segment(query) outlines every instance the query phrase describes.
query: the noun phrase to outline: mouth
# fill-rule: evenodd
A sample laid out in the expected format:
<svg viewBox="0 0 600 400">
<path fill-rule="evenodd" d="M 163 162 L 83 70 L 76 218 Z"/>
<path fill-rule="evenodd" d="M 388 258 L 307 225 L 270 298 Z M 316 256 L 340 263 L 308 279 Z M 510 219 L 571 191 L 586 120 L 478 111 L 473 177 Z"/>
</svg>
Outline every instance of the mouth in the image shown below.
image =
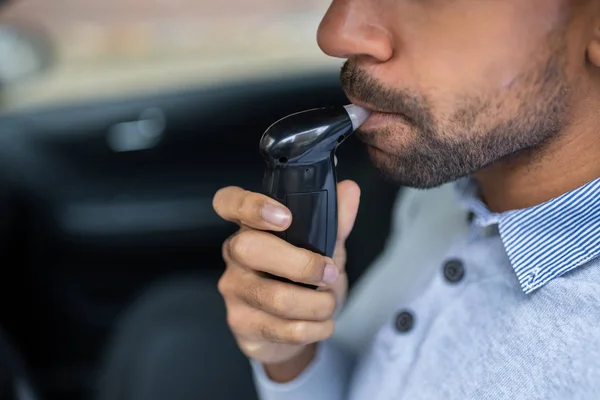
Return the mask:
<svg viewBox="0 0 600 400">
<path fill-rule="evenodd" d="M 371 114 L 363 124 L 360 128 L 365 129 L 373 128 L 377 125 L 388 122 L 398 122 L 406 124 L 412 125 L 412 120 L 403 113 L 391 112 L 378 108 L 354 98 L 348 97 L 351 103 L 369 110 Z"/>
</svg>

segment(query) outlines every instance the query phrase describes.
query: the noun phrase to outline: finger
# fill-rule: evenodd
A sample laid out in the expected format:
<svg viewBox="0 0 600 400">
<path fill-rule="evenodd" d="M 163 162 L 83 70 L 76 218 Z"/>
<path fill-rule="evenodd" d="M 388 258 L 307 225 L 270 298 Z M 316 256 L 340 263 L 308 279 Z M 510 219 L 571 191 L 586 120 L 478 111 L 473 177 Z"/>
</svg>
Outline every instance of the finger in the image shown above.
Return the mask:
<svg viewBox="0 0 600 400">
<path fill-rule="evenodd" d="M 338 228 L 337 243 L 344 243 L 350 234 L 354 226 L 356 219 L 359 207 L 361 191 L 359 186 L 355 182 L 348 180 L 339 183 L 337 188 L 338 196 Z"/>
<path fill-rule="evenodd" d="M 315 321 L 293 320 L 283 319 L 253 308 L 249 306 L 238 305 L 228 309 L 227 319 L 228 323 L 235 335 L 246 340 L 263 341 L 267 341 L 273 343 L 278 343 L 296 345 L 304 345 L 319 342 L 327 339 L 333 334 L 334 328 L 334 322 L 332 318 L 325 321 Z"/>
<path fill-rule="evenodd" d="M 358 211 L 360 200 L 360 189 L 356 183 L 352 181 L 346 180 L 338 184 L 338 231 L 333 259 L 335 264 L 344 268 L 346 261 L 346 249 L 345 247 L 346 241 L 354 226 Z"/>
<path fill-rule="evenodd" d="M 313 321 L 325 321 L 333 317 L 336 309 L 336 298 L 332 291 L 316 291 L 302 287 L 288 284 L 254 274 L 247 274 L 237 289 L 237 297 L 248 305 L 274 316 L 286 319 Z"/>
<path fill-rule="evenodd" d="M 282 231 L 288 228 L 291 222 L 292 217 L 290 211 L 278 202 L 264 195 L 248 191 L 241 188 L 232 186 L 221 189 L 216 193 L 213 199 L 213 207 L 216 213 L 225 220 L 256 229 L 265 230 Z"/>
<path fill-rule="evenodd" d="M 227 241 L 226 248 L 227 258 L 232 262 L 253 270 L 286 278 L 295 282 L 313 285 L 329 285 L 337 281 L 340 272 L 330 259 L 308 250 L 296 247 L 288 243 L 271 233 L 253 230 L 247 230 L 237 234 Z"/>
<path fill-rule="evenodd" d="M 230 243 L 233 238 L 239 234 L 245 231 L 251 230 L 252 229 L 244 225 L 241 225 L 239 229 L 225 240 L 222 245 L 222 257 L 226 264 L 233 263 L 236 261 L 231 258 L 231 251 L 230 249 L 231 243 Z"/>
<path fill-rule="evenodd" d="M 333 315 L 342 307 L 345 302 L 347 296 L 348 282 L 346 272 L 342 269 L 340 269 L 340 276 L 338 280 L 333 284 L 326 287 L 321 287 L 317 289 L 317 291 L 326 290 L 330 291 L 334 295 L 335 299 L 336 308 Z"/>
</svg>

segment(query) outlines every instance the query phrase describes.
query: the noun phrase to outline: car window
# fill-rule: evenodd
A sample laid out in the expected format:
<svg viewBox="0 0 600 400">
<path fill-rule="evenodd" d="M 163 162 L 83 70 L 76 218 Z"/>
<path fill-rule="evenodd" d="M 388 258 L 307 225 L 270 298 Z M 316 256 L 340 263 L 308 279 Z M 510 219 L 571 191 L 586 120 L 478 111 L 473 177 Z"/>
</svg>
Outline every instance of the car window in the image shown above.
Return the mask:
<svg viewBox="0 0 600 400">
<path fill-rule="evenodd" d="M 341 63 L 322 54 L 317 45 L 316 32 L 319 22 L 330 3 L 324 0 L 18 0 L 12 0 L 0 13 L 0 111 L 22 109 L 39 105 L 86 101 L 155 92 L 180 87 L 200 86 L 245 79 L 249 77 L 270 76 L 314 69 L 338 69 Z"/>
</svg>

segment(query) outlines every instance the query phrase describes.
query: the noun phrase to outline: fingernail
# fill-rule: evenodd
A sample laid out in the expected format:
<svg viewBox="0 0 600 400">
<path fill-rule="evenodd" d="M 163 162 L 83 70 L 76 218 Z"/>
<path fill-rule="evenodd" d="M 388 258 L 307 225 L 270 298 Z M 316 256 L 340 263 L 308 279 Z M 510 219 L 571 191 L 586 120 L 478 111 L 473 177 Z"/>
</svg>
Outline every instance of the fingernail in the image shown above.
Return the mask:
<svg viewBox="0 0 600 400">
<path fill-rule="evenodd" d="M 267 203 L 262 207 L 261 211 L 261 215 L 264 220 L 274 225 L 279 226 L 285 226 L 288 224 L 290 217 L 289 212 L 282 207 Z"/>
<path fill-rule="evenodd" d="M 339 276 L 339 272 L 338 268 L 334 265 L 330 264 L 327 264 L 324 270 L 323 279 L 323 283 L 328 284 L 332 284 L 336 282 Z"/>
</svg>

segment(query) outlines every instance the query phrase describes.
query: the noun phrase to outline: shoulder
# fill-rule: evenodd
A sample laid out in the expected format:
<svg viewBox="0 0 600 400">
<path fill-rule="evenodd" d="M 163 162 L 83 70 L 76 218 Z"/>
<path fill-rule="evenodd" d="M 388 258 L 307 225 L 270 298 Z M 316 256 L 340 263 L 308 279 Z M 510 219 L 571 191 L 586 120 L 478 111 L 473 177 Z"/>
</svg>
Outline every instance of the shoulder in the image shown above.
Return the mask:
<svg viewBox="0 0 600 400">
<path fill-rule="evenodd" d="M 429 355 L 429 360 L 423 359 L 423 367 L 430 365 L 447 366 L 447 371 L 461 371 L 470 375 L 471 379 L 460 379 L 460 390 L 478 398 L 485 398 L 488 390 L 493 389 L 498 399 L 511 398 L 583 398 L 600 398 L 600 299 L 598 283 L 600 259 L 581 267 L 578 271 L 550 283 L 530 295 L 525 295 L 517 285 L 512 285 L 502 279 L 485 281 L 466 288 L 460 299 L 450 306 L 431 331 Z"/>
<path fill-rule="evenodd" d="M 540 340 L 546 341 L 546 346 L 554 344 L 558 345 L 569 343 L 572 351 L 577 347 L 593 348 L 600 351 L 600 258 L 597 258 L 552 281 L 529 295 L 524 294 L 517 285 L 509 285 L 503 290 L 496 291 L 492 297 L 493 311 L 501 320 L 508 331 L 518 333 L 524 331 L 536 333 L 533 337 L 540 336 Z M 600 353 L 596 360 L 600 366 Z"/>
<path fill-rule="evenodd" d="M 524 295 L 514 296 L 507 307 L 498 307 L 497 317 L 504 328 L 492 334 L 492 340 L 496 343 L 502 343 L 503 350 L 510 358 L 506 371 L 519 362 L 527 365 L 522 371 L 539 380 L 530 380 L 530 385 L 549 385 L 538 390 L 545 392 L 549 389 L 561 394 L 563 398 L 579 398 L 583 394 L 593 398 L 600 398 L 600 259 L 597 259 L 551 282 L 529 296 Z M 502 331 L 507 335 L 503 338 Z"/>
</svg>

